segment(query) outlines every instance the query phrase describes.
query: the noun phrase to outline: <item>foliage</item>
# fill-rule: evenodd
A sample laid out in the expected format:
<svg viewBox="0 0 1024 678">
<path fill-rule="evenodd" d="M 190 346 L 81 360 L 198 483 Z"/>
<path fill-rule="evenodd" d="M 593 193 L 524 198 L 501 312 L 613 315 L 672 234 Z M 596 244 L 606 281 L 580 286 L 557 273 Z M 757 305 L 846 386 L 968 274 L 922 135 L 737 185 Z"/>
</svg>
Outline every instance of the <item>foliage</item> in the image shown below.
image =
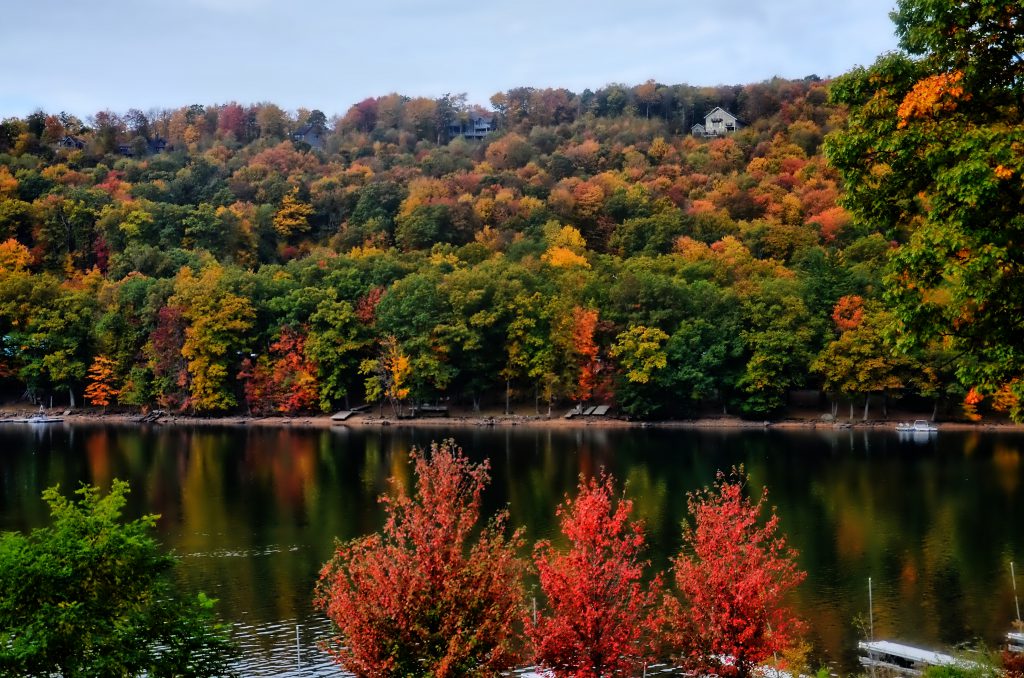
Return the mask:
<svg viewBox="0 0 1024 678">
<path fill-rule="evenodd" d="M 1013 97 L 996 97 L 997 87 L 1017 86 L 1016 65 L 1001 62 L 1007 42 L 997 28 L 1016 16 L 1005 2 L 952 10 L 977 23 L 954 40 L 942 31 L 941 2 L 921 2 L 930 23 L 910 12 L 905 23 L 925 57 L 884 59 L 874 82 L 851 74 L 831 85 L 813 78 L 710 88 L 647 82 L 576 93 L 563 89 L 517 87 L 496 95 L 490 112 L 453 95 L 432 99 L 395 94 L 362 100 L 333 122 L 316 110 L 293 116 L 273 104 L 190 105 L 157 116 L 101 111 L 88 129 L 70 116 L 39 114 L 1 123 L 0 186 L 0 373 L 10 391 L 72 399 L 88 384 L 87 371 L 99 354 L 110 358 L 120 405 L 204 412 L 310 410 L 315 378 L 315 406 L 326 411 L 343 401 L 437 402 L 484 407 L 504 399 L 509 412 L 572 399 L 613 404 L 633 418 L 725 411 L 760 417 L 780 412 L 791 389 L 821 387 L 825 374 L 808 369 L 834 339 L 830 316 L 841 299 L 879 302 L 885 263 L 893 246 L 917 247 L 921 266 L 943 252 L 967 256 L 957 275 L 984 293 L 958 302 L 945 289 L 959 278 L 948 276 L 893 313 L 900 349 L 952 362 L 927 380 L 903 379 L 890 395 L 952 396 L 973 390 L 983 405 L 1019 411 L 1015 299 L 1011 238 L 1018 172 Z M 1007 241 L 994 249 L 936 232 L 915 246 L 917 220 L 927 210 L 952 217 L 953 203 L 932 200 L 930 158 L 945 161 L 961 143 L 960 124 L 993 137 L 976 145 L 993 155 L 941 180 L 967 197 L 978 188 L 977 226 L 994 214 Z M 717 105 L 737 113 L 749 125 L 725 138 L 694 138 L 688 128 Z M 491 115 L 498 129 L 482 140 L 449 138 L 450 123 Z M 852 106 L 849 136 L 833 135 L 827 145 L 848 186 L 819 152 L 822 137 L 846 125 L 847 109 L 826 101 L 828 87 Z M 952 316 L 956 305 L 962 312 L 949 347 L 939 340 L 950 328 L 923 322 L 932 310 Z M 289 139 L 305 123 L 322 132 L 317 149 Z M 964 50 L 959 38 L 982 33 L 993 51 Z M 1000 305 L 1008 312 L 985 333 L 974 322 Z M 65 133 L 82 137 L 82 150 L 58 147 Z M 303 355 L 285 356 L 282 327 L 296 335 L 285 342 Z M 948 64 L 932 58 L 949 38 Z"/>
<path fill-rule="evenodd" d="M 327 647 L 344 669 L 362 676 L 427 676 L 436 677 L 490 674 L 513 665 L 519 657 L 515 631 L 524 613 L 522 583 L 524 564 L 515 554 L 522 543 L 520 532 L 504 537 L 506 513 L 501 513 L 484 527 L 479 526 L 482 492 L 488 481 L 488 463 L 472 464 L 451 440 L 432 445 L 429 452 L 413 449 L 411 455 L 416 478 L 412 497 L 393 477 L 395 496 L 381 496 L 387 518 L 382 532 L 339 545 L 331 561 L 322 569 L 315 604 L 329 616 L 338 631 Z"/>
<path fill-rule="evenodd" d="M 228 675 L 234 652 L 225 629 L 213 619 L 213 600 L 200 594 L 195 598 L 181 597 L 172 584 L 175 558 L 161 552 L 151 533 L 158 517 L 151 514 L 130 522 L 122 517 L 128 491 L 127 482 L 115 480 L 109 493 L 102 497 L 98 488 L 82 487 L 76 502 L 63 497 L 55 486 L 42 494 L 49 505 L 54 524 L 25 534 L 5 532 L 0 538 L 0 670 L 6 675 L 37 676 L 63 675 L 190 676 Z"/>
<path fill-rule="evenodd" d="M 850 106 L 849 128 L 833 133 L 826 145 L 826 153 L 847 183 L 844 203 L 858 221 L 878 228 L 901 245 L 891 257 L 886 283 L 886 300 L 901 328 L 899 347 L 907 352 L 941 342 L 953 357 L 957 379 L 980 396 L 1002 394 L 993 400 L 1016 419 L 1024 417 L 1020 402 L 1024 387 L 1017 378 L 1024 367 L 1020 330 L 1022 307 L 1020 235 L 1024 226 L 1019 207 L 1024 197 L 1021 175 L 1024 170 L 1024 69 L 1020 55 L 1024 46 L 1020 28 L 1024 13 L 1018 1 L 1002 0 L 968 3 L 946 0 L 900 0 L 893 16 L 903 52 L 884 56 L 868 69 L 857 69 L 837 80 L 831 91 L 833 101 Z"/>
<path fill-rule="evenodd" d="M 311 409 L 319 400 L 316 378 L 317 366 L 306 357 L 305 348 L 306 339 L 300 332 L 288 327 L 283 327 L 277 340 L 271 344 L 269 355 L 259 356 L 254 365 L 251 358 L 244 358 L 239 376 L 242 380 L 247 404 L 253 413 L 260 414 L 280 413 L 291 415 Z"/>
<path fill-rule="evenodd" d="M 689 494 L 688 504 L 691 521 L 684 526 L 684 548 L 674 561 L 675 580 L 684 604 L 676 610 L 676 626 L 682 645 L 689 653 L 681 659 L 693 670 L 746 678 L 756 665 L 785 650 L 799 639 L 803 626 L 786 604 L 786 595 L 806 577 L 797 567 L 795 551 L 787 546 L 785 537 L 778 533 L 779 521 L 774 512 L 762 523 L 761 515 L 767 500 L 766 489 L 754 504 L 743 495 L 748 481 L 741 467 L 727 476 L 720 471 L 713 486 Z"/>
<path fill-rule="evenodd" d="M 615 499 L 613 477 L 602 474 L 600 478 L 580 479 L 576 499 L 567 499 L 557 510 L 562 533 L 569 543 L 569 550 L 559 551 L 548 540 L 536 544 L 534 558 L 546 604 L 529 628 L 539 665 L 554 670 L 557 675 L 578 678 L 590 678 L 637 671 L 654 659 L 661 626 L 661 578 L 645 581 L 644 571 L 648 564 L 641 555 L 645 543 L 641 523 L 631 520 L 632 502 L 623 498 Z"/>
<path fill-rule="evenodd" d="M 121 391 L 114 385 L 115 373 L 115 363 L 110 358 L 100 355 L 95 358 L 89 370 L 88 377 L 90 382 L 85 391 L 85 396 L 89 403 L 106 408 Z"/>
<path fill-rule="evenodd" d="M 410 389 L 407 385 L 412 368 L 408 357 L 402 350 L 394 336 L 389 336 L 381 339 L 380 358 L 364 360 L 360 367 L 360 373 L 367 375 L 366 386 L 367 399 L 372 402 L 386 398 L 391 404 L 396 416 L 400 414 L 401 403 L 409 396 Z"/>
</svg>

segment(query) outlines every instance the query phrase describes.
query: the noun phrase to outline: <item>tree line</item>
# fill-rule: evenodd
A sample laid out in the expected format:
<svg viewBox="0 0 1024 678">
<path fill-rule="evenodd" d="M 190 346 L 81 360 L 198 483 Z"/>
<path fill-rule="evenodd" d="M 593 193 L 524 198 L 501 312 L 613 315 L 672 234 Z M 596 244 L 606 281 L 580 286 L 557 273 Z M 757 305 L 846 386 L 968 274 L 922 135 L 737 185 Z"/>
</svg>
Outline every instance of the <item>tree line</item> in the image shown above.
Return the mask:
<svg viewBox="0 0 1024 678">
<path fill-rule="evenodd" d="M 752 85 L 742 99 L 771 90 L 779 104 L 732 136 L 708 140 L 672 134 L 665 120 L 633 110 L 542 125 L 506 106 L 499 131 L 481 142 L 407 137 L 377 111 L 373 128 L 351 122 L 362 104 L 334 123 L 322 150 L 282 138 L 298 121 L 282 122 L 277 134 L 236 138 L 234 106 L 184 108 L 171 116 L 185 127 L 163 129 L 175 150 L 127 157 L 94 145 L 109 118 L 97 115 L 86 148 L 50 148 L 57 134 L 29 119 L 0 159 L 0 277 L 3 373 L 10 392 L 86 394 L 90 403 L 208 413 L 244 410 L 257 414 L 324 410 L 367 398 L 400 407 L 413 402 L 508 403 L 543 414 L 562 400 L 616 402 L 631 416 L 684 416 L 708 405 L 755 416 L 780 410 L 790 388 L 821 386 L 827 373 L 809 376 L 808 366 L 842 333 L 831 317 L 838 302 L 878 315 L 873 305 L 890 242 L 858 225 L 836 203 L 841 187 L 819 152 L 820 142 L 844 114 L 825 103 L 825 83 L 809 80 Z M 849 396 L 914 390 L 915 366 L 900 364 L 840 386 Z M 150 126 L 133 115 L 135 128 L 113 133 L 111 144 Z"/>
<path fill-rule="evenodd" d="M 709 409 L 759 417 L 780 413 L 793 389 L 824 390 L 836 408 L 911 396 L 917 405 L 974 417 L 990 408 L 1021 416 L 1017 247 L 1020 197 L 1019 44 L 997 42 L 1019 18 L 1018 7 L 999 2 L 966 19 L 908 0 L 897 16 L 905 51 L 827 83 L 814 77 L 716 89 L 648 82 L 578 93 L 557 89 L 516 88 L 491 97 L 496 130 L 480 141 L 451 134 L 453 122 L 485 111 L 456 95 L 424 100 L 395 94 L 364 100 L 333 120 L 319 111 L 286 112 L 271 104 L 188 106 L 175 111 L 96 113 L 86 124 L 67 114 L 37 113 L 0 124 L 0 375 L 7 393 L 87 399 L 99 406 L 160 407 L 197 413 L 326 411 L 350 401 L 390 402 L 397 412 L 412 404 L 439 401 L 543 412 L 562 402 L 609 402 L 633 417 L 684 416 Z M 715 105 L 740 112 L 741 129 L 723 138 L 694 138 L 686 126 Z M 951 43 L 941 36 L 960 18 L 987 27 Z M 971 50 L 995 39 L 1000 49 Z"/>
</svg>

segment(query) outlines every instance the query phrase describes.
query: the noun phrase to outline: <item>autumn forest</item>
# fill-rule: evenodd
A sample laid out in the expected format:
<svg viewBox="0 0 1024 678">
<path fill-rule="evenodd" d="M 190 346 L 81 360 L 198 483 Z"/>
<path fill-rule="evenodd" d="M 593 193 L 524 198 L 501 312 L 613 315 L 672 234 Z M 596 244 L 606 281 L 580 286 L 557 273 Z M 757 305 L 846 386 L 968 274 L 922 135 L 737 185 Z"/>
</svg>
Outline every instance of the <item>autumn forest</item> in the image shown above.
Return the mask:
<svg viewBox="0 0 1024 678">
<path fill-rule="evenodd" d="M 922 43 L 923 59 L 896 54 L 833 81 L 777 79 L 743 86 L 699 87 L 648 82 L 581 92 L 523 87 L 495 94 L 485 108 L 450 94 L 433 100 L 392 94 L 362 101 L 332 120 L 319 110 L 288 112 L 270 103 L 201 105 L 158 111 L 98 112 L 86 120 L 44 111 L 0 122 L 0 376 L 6 398 L 54 396 L 55 402 L 195 413 L 305 414 L 373 401 L 400 411 L 415 404 L 505 407 L 532 414 L 570 403 L 611 403 L 635 418 L 689 417 L 709 410 L 762 418 L 782 413 L 796 390 L 822 391 L 821 411 L 831 402 L 870 409 L 899 398 L 922 411 L 973 416 L 990 407 L 1018 415 L 1019 361 L 1007 315 L 984 315 L 1011 296 L 1010 263 L 979 259 L 984 239 L 943 238 L 941 229 L 979 219 L 995 204 L 1019 205 L 1021 152 L 976 141 L 1020 114 L 1009 100 L 979 121 L 976 111 L 1008 87 L 970 70 L 928 61 L 958 54 Z M 977 195 L 955 197 L 922 160 L 929 143 L 978 172 Z M 738 117 L 738 129 L 719 135 L 690 133 L 716 106 Z M 961 265 L 962 276 L 936 270 L 938 260 Z M 915 180 L 892 188 L 897 169 Z M 1005 154 L 997 166 L 975 154 Z M 487 134 L 462 133 L 483 120 Z"/>
</svg>

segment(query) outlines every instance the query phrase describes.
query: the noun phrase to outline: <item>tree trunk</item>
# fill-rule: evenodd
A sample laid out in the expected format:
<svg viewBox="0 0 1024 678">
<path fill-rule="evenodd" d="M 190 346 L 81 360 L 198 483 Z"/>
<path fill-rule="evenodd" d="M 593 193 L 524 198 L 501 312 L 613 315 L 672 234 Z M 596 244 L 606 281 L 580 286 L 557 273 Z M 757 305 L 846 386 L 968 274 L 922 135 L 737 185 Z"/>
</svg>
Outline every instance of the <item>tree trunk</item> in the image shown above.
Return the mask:
<svg viewBox="0 0 1024 678">
<path fill-rule="evenodd" d="M 75 396 L 73 389 L 70 386 L 68 390 L 69 392 L 69 396 L 70 406 L 73 410 L 76 407 Z"/>
<path fill-rule="evenodd" d="M 849 420 L 851 423 L 854 419 L 854 402 L 852 398 L 851 397 L 850 403 Z"/>
<path fill-rule="evenodd" d="M 940 401 L 939 398 L 936 398 L 934 403 L 933 410 L 931 417 L 931 422 L 936 422 L 937 416 L 939 409 L 939 405 Z"/>
<path fill-rule="evenodd" d="M 870 398 L 870 394 L 867 394 L 865 398 L 865 404 L 863 416 L 863 421 L 866 422 L 868 418 Z"/>
<path fill-rule="evenodd" d="M 505 409 L 505 415 L 511 415 L 510 409 L 510 405 L 509 401 L 510 397 L 510 380 L 506 378 Z"/>
<path fill-rule="evenodd" d="M 887 410 L 887 393 L 883 393 L 882 408 L 883 419 L 887 419 L 888 415 Z"/>
<path fill-rule="evenodd" d="M 474 413 L 480 413 L 480 400 L 478 394 L 472 394 L 472 401 L 473 409 Z"/>
</svg>

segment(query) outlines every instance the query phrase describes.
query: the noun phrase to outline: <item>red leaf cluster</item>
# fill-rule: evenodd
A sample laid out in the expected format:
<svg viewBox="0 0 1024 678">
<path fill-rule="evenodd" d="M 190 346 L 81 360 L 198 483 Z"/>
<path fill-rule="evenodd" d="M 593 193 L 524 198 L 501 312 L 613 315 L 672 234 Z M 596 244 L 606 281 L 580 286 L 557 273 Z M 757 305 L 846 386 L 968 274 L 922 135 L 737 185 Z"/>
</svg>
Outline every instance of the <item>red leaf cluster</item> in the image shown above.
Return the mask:
<svg viewBox="0 0 1024 678">
<path fill-rule="evenodd" d="M 270 345 L 270 356 L 260 356 L 255 364 L 248 358 L 244 360 L 238 378 L 242 380 L 247 404 L 253 413 L 263 415 L 273 413 L 293 414 L 313 409 L 317 405 L 319 397 L 317 389 L 316 366 L 305 354 L 305 335 L 291 328 L 283 327 L 278 340 Z"/>
<path fill-rule="evenodd" d="M 655 643 L 662 621 L 660 610 L 662 587 L 660 575 L 647 584 L 643 580 L 648 562 L 640 558 L 645 542 L 641 524 L 631 520 L 632 501 L 614 498 L 612 477 L 602 474 L 600 479 L 580 480 L 578 497 L 574 500 L 567 498 L 558 511 L 562 532 L 569 541 L 569 550 L 557 551 L 548 540 L 538 543 L 535 549 L 535 562 L 548 607 L 529 628 L 539 664 L 555 670 L 557 675 L 575 678 L 591 678 L 635 671 L 654 658 Z"/>
<path fill-rule="evenodd" d="M 766 489 L 755 504 L 744 496 L 745 477 L 740 466 L 727 478 L 721 471 L 714 486 L 691 494 L 688 503 L 693 522 L 684 528 L 684 550 L 675 560 L 676 584 L 687 606 L 680 609 L 677 621 L 679 641 L 689 654 L 683 661 L 696 672 L 746 678 L 754 667 L 791 646 L 803 630 L 803 624 L 786 604 L 785 597 L 807 576 L 796 566 L 796 552 L 787 546 L 785 537 L 778 533 L 778 518 L 773 512 L 762 525 L 759 519 L 767 497 Z"/>
<path fill-rule="evenodd" d="M 522 581 L 525 565 L 515 552 L 523 544 L 519 531 L 509 539 L 503 536 L 507 513 L 502 513 L 487 526 L 479 529 L 481 493 L 488 480 L 488 463 L 472 464 L 452 441 L 432 445 L 429 454 L 414 449 L 411 454 L 416 473 L 416 493 L 411 497 L 395 482 L 396 496 L 380 498 L 388 515 L 383 532 L 340 545 L 331 561 L 322 569 L 315 603 L 333 622 L 339 634 L 328 643 L 328 649 L 344 669 L 366 677 L 431 676 L 438 678 L 487 674 L 514 665 L 519 658 L 516 645 L 518 624 L 524 616 Z"/>
</svg>

